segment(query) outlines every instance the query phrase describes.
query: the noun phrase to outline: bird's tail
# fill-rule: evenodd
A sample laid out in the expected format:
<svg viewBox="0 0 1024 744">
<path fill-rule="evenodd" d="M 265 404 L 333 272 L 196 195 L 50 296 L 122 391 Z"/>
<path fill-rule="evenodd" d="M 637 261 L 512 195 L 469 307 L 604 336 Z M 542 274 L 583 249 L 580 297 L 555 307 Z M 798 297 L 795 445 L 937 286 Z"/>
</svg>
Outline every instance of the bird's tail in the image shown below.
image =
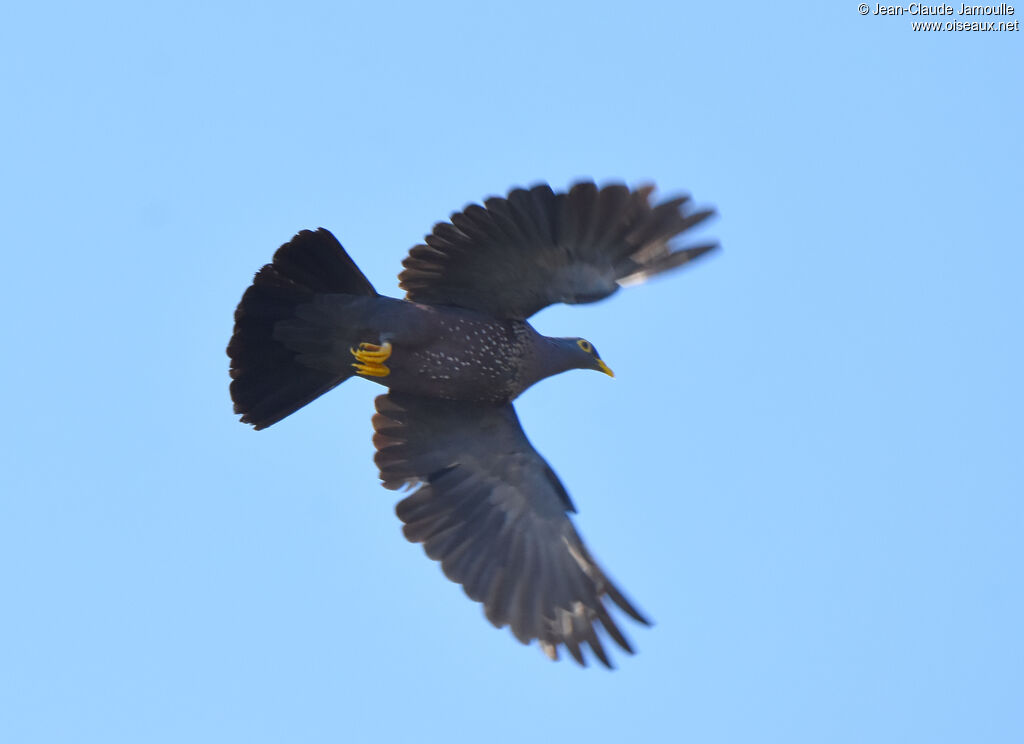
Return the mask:
<svg viewBox="0 0 1024 744">
<path fill-rule="evenodd" d="M 302 363 L 294 346 L 282 344 L 280 323 L 294 327 L 298 322 L 296 309 L 313 301 L 317 295 L 327 294 L 377 297 L 377 292 L 330 232 L 322 228 L 315 231 L 301 231 L 274 254 L 273 261 L 259 271 L 236 309 L 234 331 L 226 351 L 230 358 L 231 392 L 235 412 L 242 415 L 241 421 L 260 429 L 274 424 L 350 377 L 353 372 L 334 369 L 317 369 Z"/>
</svg>

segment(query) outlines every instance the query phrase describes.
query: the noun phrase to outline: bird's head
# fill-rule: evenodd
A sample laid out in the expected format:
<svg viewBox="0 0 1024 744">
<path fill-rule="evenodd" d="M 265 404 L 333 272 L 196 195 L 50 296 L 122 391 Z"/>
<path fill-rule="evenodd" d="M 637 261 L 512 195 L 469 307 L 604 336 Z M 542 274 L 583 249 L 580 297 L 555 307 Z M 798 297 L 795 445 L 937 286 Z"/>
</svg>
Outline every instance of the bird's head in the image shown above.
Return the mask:
<svg viewBox="0 0 1024 744">
<path fill-rule="evenodd" d="M 579 337 L 559 339 L 572 351 L 575 368 L 600 371 L 614 378 L 614 373 L 601 358 L 596 349 L 588 340 Z"/>
</svg>

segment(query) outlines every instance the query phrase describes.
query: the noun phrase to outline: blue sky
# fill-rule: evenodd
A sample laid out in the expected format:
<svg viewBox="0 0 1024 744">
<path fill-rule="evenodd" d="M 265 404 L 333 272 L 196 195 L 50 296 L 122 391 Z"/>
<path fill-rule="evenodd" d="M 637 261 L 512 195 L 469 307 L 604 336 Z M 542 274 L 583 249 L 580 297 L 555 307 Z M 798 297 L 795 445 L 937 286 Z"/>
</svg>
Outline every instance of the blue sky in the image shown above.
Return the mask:
<svg viewBox="0 0 1024 744">
<path fill-rule="evenodd" d="M 6 9 L 0 31 L 3 159 L 0 205 L 7 275 L 2 296 L 4 425 L 0 431 L 0 740 L 14 742 L 524 741 L 527 737 L 700 742 L 1018 742 L 1024 739 L 1024 640 L 1021 293 L 1024 178 L 1021 33 L 913 33 L 909 17 L 859 16 L 855 3 L 540 3 L 528 1 L 491 8 L 478 4 L 21 4 Z M 639 651 L 611 672 L 549 661 L 498 629 L 400 531 L 392 493 L 378 487 L 370 443 L 373 384 L 355 379 L 271 429 L 256 434 L 231 415 L 225 350 L 235 305 L 256 270 L 299 228 L 331 228 L 381 292 L 395 294 L 401 257 L 436 222 L 471 201 L 544 179 L 561 188 L 580 177 L 656 182 L 666 194 L 686 190 L 721 213 L 702 233 L 720 238 L 725 250 L 688 270 L 592 306 L 548 308 L 534 319 L 542 332 L 591 338 L 618 377 L 570 372 L 527 391 L 517 406 L 529 437 L 562 477 L 580 510 L 577 524 L 594 555 L 657 625 L 624 625 Z"/>
</svg>

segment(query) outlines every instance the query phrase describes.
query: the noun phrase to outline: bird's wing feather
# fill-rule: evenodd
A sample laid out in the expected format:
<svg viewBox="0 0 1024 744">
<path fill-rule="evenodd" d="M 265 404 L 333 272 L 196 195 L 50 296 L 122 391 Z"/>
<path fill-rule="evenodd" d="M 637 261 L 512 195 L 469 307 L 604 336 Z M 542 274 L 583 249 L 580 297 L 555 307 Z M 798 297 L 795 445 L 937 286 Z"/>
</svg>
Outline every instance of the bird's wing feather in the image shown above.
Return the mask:
<svg viewBox="0 0 1024 744">
<path fill-rule="evenodd" d="M 632 654 L 630 645 L 608 613 L 606 598 L 641 623 L 649 624 L 600 569 L 583 544 L 566 512 L 575 510 L 557 476 L 526 439 L 511 404 L 494 407 L 391 393 L 376 398 L 377 414 L 373 417 L 376 460 L 384 486 L 393 490 L 411 485 L 418 487 L 397 505 L 396 512 L 404 523 L 404 534 L 410 541 L 423 543 L 428 556 L 439 561 L 449 579 L 461 584 L 469 597 L 484 604 L 486 617 L 497 627 L 508 625 L 523 644 L 536 638 L 549 657 L 556 658 L 561 644 L 583 665 L 582 645 L 587 644 L 602 663 L 611 666 L 597 633 L 598 622 L 618 645 Z"/>
<path fill-rule="evenodd" d="M 404 262 L 399 284 L 410 301 L 463 307 L 502 318 L 525 319 L 546 306 L 560 302 L 572 304 L 594 302 L 614 293 L 622 285 L 633 284 L 685 263 L 715 247 L 715 242 L 683 248 L 669 244 L 671 240 L 711 216 L 714 210 L 695 210 L 688 196 L 652 204 L 652 185 L 631 190 L 621 183 L 598 187 L 592 182 L 580 182 L 566 192 L 555 192 L 545 184 L 511 191 L 506 198 L 493 197 L 452 215 L 450 222 L 438 223 L 423 244 L 413 247 Z"/>
</svg>

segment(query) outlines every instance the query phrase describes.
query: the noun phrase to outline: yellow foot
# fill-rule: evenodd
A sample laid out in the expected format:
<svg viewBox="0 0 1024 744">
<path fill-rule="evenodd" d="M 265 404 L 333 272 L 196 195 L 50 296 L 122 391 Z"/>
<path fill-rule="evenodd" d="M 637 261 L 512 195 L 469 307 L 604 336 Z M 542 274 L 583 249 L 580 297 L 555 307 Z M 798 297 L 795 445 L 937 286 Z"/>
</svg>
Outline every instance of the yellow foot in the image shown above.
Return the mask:
<svg viewBox="0 0 1024 744">
<path fill-rule="evenodd" d="M 380 346 L 368 343 L 360 343 L 358 348 L 351 348 L 350 351 L 357 361 L 352 365 L 355 369 L 357 374 L 373 377 L 385 377 L 390 374 L 389 368 L 383 364 L 391 356 L 392 346 L 388 341 Z"/>
</svg>

